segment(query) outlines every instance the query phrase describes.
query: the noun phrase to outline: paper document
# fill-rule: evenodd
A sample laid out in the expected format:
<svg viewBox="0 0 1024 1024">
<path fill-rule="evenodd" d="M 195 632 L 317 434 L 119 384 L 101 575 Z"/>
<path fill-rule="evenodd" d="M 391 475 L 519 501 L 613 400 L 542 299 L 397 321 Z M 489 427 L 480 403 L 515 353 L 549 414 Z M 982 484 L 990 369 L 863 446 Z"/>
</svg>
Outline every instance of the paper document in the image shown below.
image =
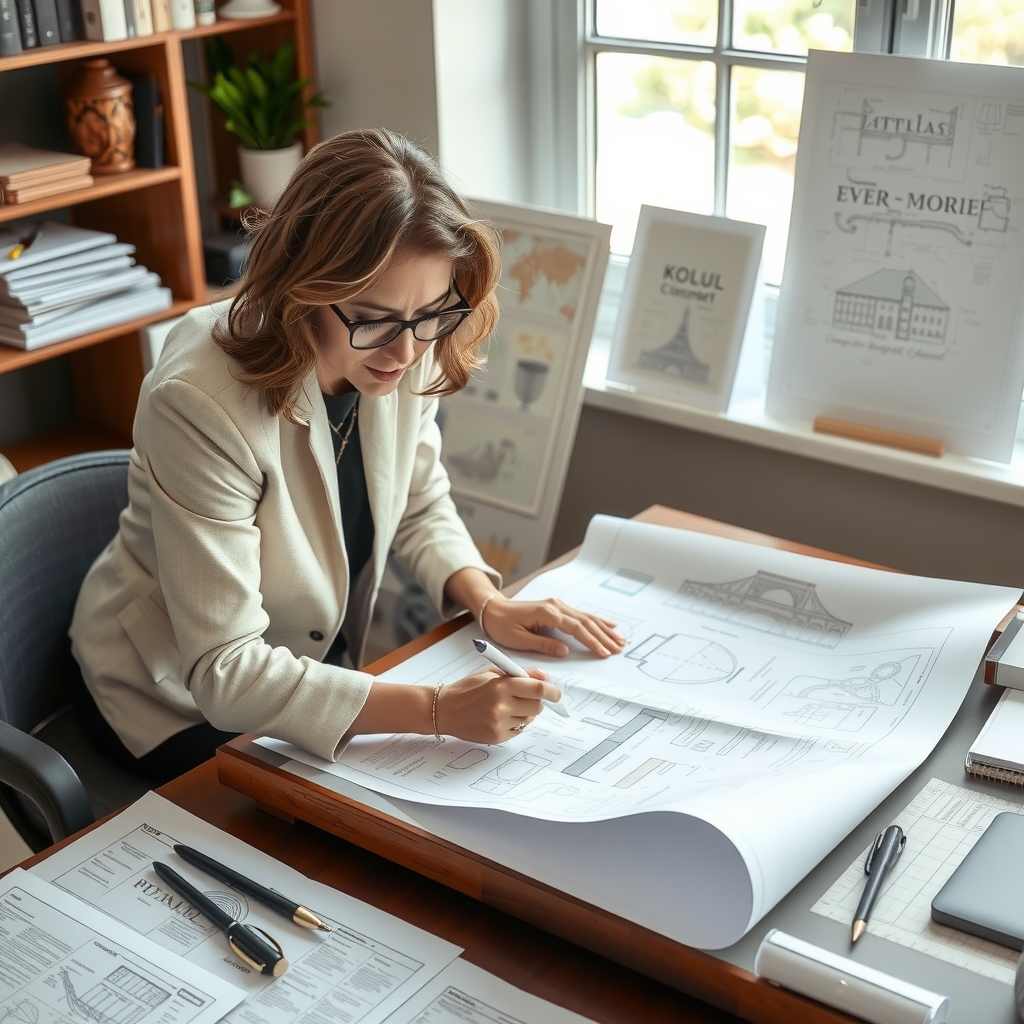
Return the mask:
<svg viewBox="0 0 1024 1024">
<path fill-rule="evenodd" d="M 386 1024 L 594 1024 L 590 1020 L 523 991 L 459 958 L 432 980 L 418 993 L 387 1019 Z"/>
<path fill-rule="evenodd" d="M 577 646 L 565 661 L 515 654 L 522 663 L 546 668 L 563 691 L 568 720 L 546 711 L 520 735 L 497 747 L 414 735 L 356 737 L 335 764 L 290 747 L 289 756 L 392 798 L 451 807 L 488 808 L 563 824 L 672 812 L 672 841 L 681 850 L 701 836 L 693 857 L 709 861 L 697 895 L 682 891 L 699 877 L 688 869 L 689 882 L 653 877 L 643 884 L 673 933 L 692 945 L 732 944 L 925 759 L 952 720 L 973 678 L 992 631 L 1021 594 L 1017 590 L 883 572 L 691 532 L 599 516 L 593 520 L 578 558 L 535 579 L 519 595 L 524 599 L 552 596 L 615 620 L 630 641 L 624 653 L 601 661 Z M 383 679 L 431 684 L 460 677 L 486 665 L 470 643 L 478 628 L 468 627 L 384 674 Z M 621 914 L 622 877 L 605 885 L 605 906 Z M 559 885 L 581 874 L 566 863 L 557 866 Z M 592 829 L 597 844 L 627 829 Z M 636 821 L 627 830 L 643 846 Z M 692 894 L 709 918 L 700 922 Z"/>
<path fill-rule="evenodd" d="M 243 999 L 240 989 L 177 957 L 23 869 L 16 869 L 0 880 L 0 1019 L 35 1024 L 55 1024 L 84 1020 L 94 1024 L 214 1024 Z"/>
<path fill-rule="evenodd" d="M 907 845 L 873 909 L 867 928 L 868 932 L 1012 986 L 1020 952 L 930 920 L 932 900 L 999 812 L 1024 812 L 1020 804 L 982 794 L 933 778 L 894 820 L 907 834 Z M 849 926 L 863 889 L 865 851 L 812 908 L 814 912 Z M 1007 871 L 1015 871 L 1016 865 L 1007 865 Z"/>
<path fill-rule="evenodd" d="M 280 1024 L 317 1019 L 377 1024 L 459 954 L 459 948 L 360 901 L 310 879 L 151 792 L 117 816 L 34 867 L 32 871 L 177 954 L 244 989 L 248 1000 L 226 1020 L 248 1024 Z M 265 930 L 280 942 L 291 966 L 278 980 L 255 973 L 231 953 L 223 935 L 181 899 L 170 894 L 151 869 L 154 858 L 169 864 L 239 921 Z M 307 907 L 333 927 L 330 934 L 306 930 L 189 865 L 171 851 L 175 842 L 189 845 Z"/>
</svg>

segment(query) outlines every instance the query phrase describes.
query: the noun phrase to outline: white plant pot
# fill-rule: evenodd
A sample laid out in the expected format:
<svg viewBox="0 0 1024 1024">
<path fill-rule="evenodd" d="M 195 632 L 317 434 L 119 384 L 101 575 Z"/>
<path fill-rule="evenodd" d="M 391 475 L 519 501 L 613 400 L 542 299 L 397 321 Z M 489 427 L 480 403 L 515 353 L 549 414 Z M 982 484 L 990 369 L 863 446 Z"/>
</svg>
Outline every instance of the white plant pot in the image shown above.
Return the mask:
<svg viewBox="0 0 1024 1024">
<path fill-rule="evenodd" d="M 268 211 L 273 207 L 302 159 L 302 143 L 298 140 L 289 147 L 275 150 L 252 150 L 239 145 L 238 152 L 242 185 L 252 198 L 255 206 Z"/>
</svg>

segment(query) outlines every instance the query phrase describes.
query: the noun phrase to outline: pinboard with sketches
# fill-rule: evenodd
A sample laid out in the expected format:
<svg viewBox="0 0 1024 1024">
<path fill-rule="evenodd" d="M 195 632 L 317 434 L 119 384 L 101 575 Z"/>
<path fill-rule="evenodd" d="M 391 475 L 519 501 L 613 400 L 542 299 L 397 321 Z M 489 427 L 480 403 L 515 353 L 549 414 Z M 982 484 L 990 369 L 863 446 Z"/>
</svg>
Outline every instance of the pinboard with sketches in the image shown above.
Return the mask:
<svg viewBox="0 0 1024 1024">
<path fill-rule="evenodd" d="M 645 206 L 641 211 L 610 358 L 608 379 L 683 404 L 724 412 L 728 407 L 740 355 L 746 340 L 760 352 L 760 330 L 748 328 L 761 325 L 760 318 L 749 315 L 752 308 L 760 309 L 760 265 L 765 226 Z"/>
<path fill-rule="evenodd" d="M 809 59 L 796 171 L 794 202 L 766 407 L 770 415 L 806 419 L 824 415 L 944 440 L 950 451 L 1007 462 L 1012 452 L 1024 378 L 1021 289 L 1024 272 L 1024 70 L 898 57 L 812 52 Z"/>
<path fill-rule="evenodd" d="M 481 216 L 495 224 L 501 237 L 502 273 L 498 289 L 501 318 L 495 334 L 485 344 L 486 361 L 462 392 L 442 401 L 442 460 L 449 474 L 457 507 L 486 560 L 509 581 L 542 565 L 546 558 L 580 412 L 583 372 L 609 252 L 610 228 L 590 220 L 526 208 L 481 202 L 475 205 Z"/>
</svg>

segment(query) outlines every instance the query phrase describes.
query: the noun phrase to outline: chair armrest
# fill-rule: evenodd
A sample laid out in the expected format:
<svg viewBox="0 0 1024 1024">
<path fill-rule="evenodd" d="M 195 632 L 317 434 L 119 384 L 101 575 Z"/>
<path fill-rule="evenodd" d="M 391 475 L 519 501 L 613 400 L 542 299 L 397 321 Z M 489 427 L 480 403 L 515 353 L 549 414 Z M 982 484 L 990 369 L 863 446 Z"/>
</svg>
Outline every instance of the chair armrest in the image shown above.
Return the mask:
<svg viewBox="0 0 1024 1024">
<path fill-rule="evenodd" d="M 95 819 L 85 788 L 71 765 L 52 747 L 0 720 L 0 783 L 4 783 L 32 800 L 44 817 L 54 842 L 59 841 L 91 824 Z"/>
</svg>

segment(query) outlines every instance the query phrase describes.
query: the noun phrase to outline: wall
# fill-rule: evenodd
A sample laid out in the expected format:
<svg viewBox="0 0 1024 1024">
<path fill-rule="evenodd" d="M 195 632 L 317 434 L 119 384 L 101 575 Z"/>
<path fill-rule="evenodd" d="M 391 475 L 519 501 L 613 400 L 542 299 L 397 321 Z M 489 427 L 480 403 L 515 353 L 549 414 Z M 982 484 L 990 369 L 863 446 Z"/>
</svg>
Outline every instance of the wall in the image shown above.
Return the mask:
<svg viewBox="0 0 1024 1024">
<path fill-rule="evenodd" d="M 1024 587 L 1024 509 L 919 485 L 586 406 L 581 418 L 551 549 L 554 556 L 581 542 L 590 516 L 600 513 L 629 516 L 656 502 L 751 529 L 915 573 Z"/>
<path fill-rule="evenodd" d="M 432 0 L 313 0 L 313 21 L 319 84 L 333 105 L 320 113 L 323 137 L 360 127 L 385 127 L 407 135 L 434 154 L 438 153 L 438 131 L 434 65 Z"/>
</svg>

